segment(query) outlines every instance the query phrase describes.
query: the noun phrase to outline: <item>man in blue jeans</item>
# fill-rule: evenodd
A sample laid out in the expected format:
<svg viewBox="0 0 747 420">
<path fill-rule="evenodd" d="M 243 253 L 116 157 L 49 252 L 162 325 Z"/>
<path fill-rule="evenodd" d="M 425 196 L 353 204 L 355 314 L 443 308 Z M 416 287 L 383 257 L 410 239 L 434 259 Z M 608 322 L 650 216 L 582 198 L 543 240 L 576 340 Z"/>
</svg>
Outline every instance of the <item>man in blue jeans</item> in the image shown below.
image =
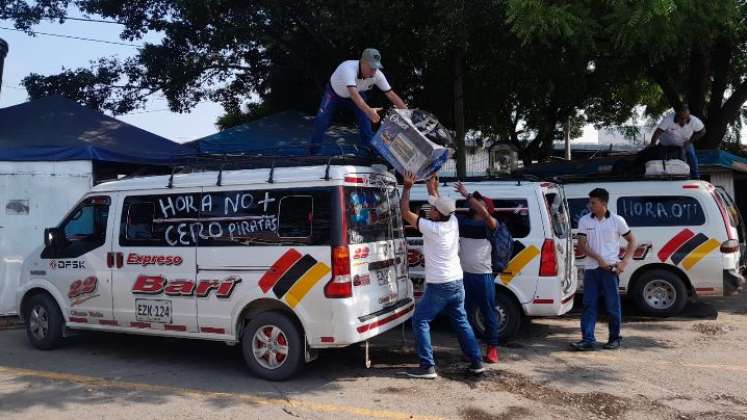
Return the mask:
<svg viewBox="0 0 747 420">
<path fill-rule="evenodd" d="M 466 200 L 470 208 L 469 214 L 458 218 L 459 222 L 460 247 L 459 255 L 464 276 L 464 282 L 466 294 L 465 308 L 468 313 L 468 318 L 473 315 L 476 306 L 485 320 L 485 334 L 484 338 L 487 345 L 484 359 L 488 363 L 498 363 L 498 336 L 497 313 L 495 301 L 495 276 L 492 264 L 492 244 L 489 238 L 489 232 L 495 233 L 499 223 L 493 216 L 494 206 L 491 199 L 483 196 L 478 192 L 470 193 L 462 182 L 456 182 L 455 188 Z"/>
<path fill-rule="evenodd" d="M 415 335 L 417 352 L 420 362 L 419 367 L 406 372 L 410 377 L 432 379 L 437 377 L 430 336 L 430 323 L 440 312 L 445 311 L 456 333 L 463 353 L 470 361 L 469 372 L 476 374 L 484 373 L 479 345 L 468 321 L 464 307 L 465 294 L 459 257 L 459 230 L 455 214 L 456 206 L 453 199 L 438 196 L 438 181 L 434 176 L 427 181 L 428 202 L 431 206 L 429 213 L 429 220 L 421 218 L 410 210 L 409 199 L 411 189 L 416 179 L 415 174 L 407 173 L 404 178 L 404 186 L 400 204 L 403 219 L 422 233 L 426 288 L 423 296 L 415 309 L 412 319 L 413 330 Z"/>
<path fill-rule="evenodd" d="M 650 146 L 655 146 L 657 141 L 663 146 L 677 146 L 682 148 L 684 156 L 690 168 L 690 177 L 693 179 L 700 179 L 699 164 L 693 143 L 703 137 L 706 133 L 705 126 L 699 118 L 690 114 L 688 105 L 683 104 L 676 107 L 674 112 L 666 115 L 660 122 L 656 130 L 652 136 Z"/>
<path fill-rule="evenodd" d="M 609 324 L 609 338 L 603 349 L 618 349 L 622 343 L 620 333 L 622 320 L 620 300 L 618 288 L 618 274 L 624 272 L 631 259 L 636 247 L 636 240 L 623 217 L 608 211 L 609 194 L 605 189 L 597 188 L 589 192 L 590 213 L 581 217 L 578 223 L 578 246 L 586 256 L 584 267 L 583 313 L 581 320 L 582 340 L 571 344 L 572 349 L 582 351 L 595 350 L 595 329 L 599 297 L 604 298 Z M 628 241 L 623 258 L 619 260 L 620 237 Z"/>
<path fill-rule="evenodd" d="M 380 121 L 377 108 L 371 108 L 366 102 L 368 91 L 375 85 L 380 89 L 394 106 L 401 109 L 408 107 L 392 89 L 382 71 L 381 56 L 378 50 L 371 48 L 363 50 L 360 60 L 348 60 L 341 63 L 335 70 L 326 86 L 314 124 L 311 140 L 310 154 L 314 155 L 319 153 L 326 130 L 330 127 L 333 118 L 338 108 L 346 108 L 353 112 L 359 127 L 360 135 L 363 145 L 368 147 L 373 136 L 372 124 Z"/>
</svg>

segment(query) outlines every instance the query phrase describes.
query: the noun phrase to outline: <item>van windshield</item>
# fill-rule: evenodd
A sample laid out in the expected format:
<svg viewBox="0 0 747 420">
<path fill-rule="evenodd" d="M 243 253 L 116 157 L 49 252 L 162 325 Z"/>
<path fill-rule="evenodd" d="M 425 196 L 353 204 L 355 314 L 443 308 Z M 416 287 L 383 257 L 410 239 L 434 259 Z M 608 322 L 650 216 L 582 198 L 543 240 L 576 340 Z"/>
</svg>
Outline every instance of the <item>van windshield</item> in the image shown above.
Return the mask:
<svg viewBox="0 0 747 420">
<path fill-rule="evenodd" d="M 347 239 L 350 244 L 356 244 L 402 238 L 404 237 L 399 204 L 399 194 L 397 189 L 393 187 L 344 187 L 345 193 L 344 197 L 345 215 L 347 227 Z"/>
</svg>

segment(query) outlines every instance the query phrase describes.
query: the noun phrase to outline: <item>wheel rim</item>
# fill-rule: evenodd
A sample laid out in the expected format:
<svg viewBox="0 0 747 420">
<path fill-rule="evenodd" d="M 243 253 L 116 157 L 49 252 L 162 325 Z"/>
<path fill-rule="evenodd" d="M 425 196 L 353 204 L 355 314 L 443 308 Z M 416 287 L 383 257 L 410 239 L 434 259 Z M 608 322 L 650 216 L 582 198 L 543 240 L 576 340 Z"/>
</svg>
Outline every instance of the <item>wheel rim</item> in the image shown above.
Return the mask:
<svg viewBox="0 0 747 420">
<path fill-rule="evenodd" d="M 284 364 L 287 359 L 289 347 L 287 337 L 283 330 L 273 325 L 264 325 L 256 330 L 252 342 L 252 349 L 255 359 L 263 368 L 271 370 L 278 369 Z"/>
<path fill-rule="evenodd" d="M 643 296 L 646 303 L 649 307 L 659 310 L 663 310 L 668 309 L 674 305 L 677 299 L 677 291 L 671 283 L 663 280 L 654 280 L 646 284 L 643 291 Z"/>
<path fill-rule="evenodd" d="M 42 340 L 46 338 L 48 334 L 49 324 L 49 319 L 47 311 L 44 307 L 38 305 L 33 307 L 29 315 L 29 329 L 34 338 L 38 340 Z"/>
<path fill-rule="evenodd" d="M 497 323 L 498 337 L 502 336 L 507 324 L 508 317 L 504 307 L 496 304 L 497 318 Z M 483 315 L 479 308 L 475 308 L 475 314 L 474 319 L 477 326 L 481 331 L 486 332 L 485 320 Z"/>
</svg>

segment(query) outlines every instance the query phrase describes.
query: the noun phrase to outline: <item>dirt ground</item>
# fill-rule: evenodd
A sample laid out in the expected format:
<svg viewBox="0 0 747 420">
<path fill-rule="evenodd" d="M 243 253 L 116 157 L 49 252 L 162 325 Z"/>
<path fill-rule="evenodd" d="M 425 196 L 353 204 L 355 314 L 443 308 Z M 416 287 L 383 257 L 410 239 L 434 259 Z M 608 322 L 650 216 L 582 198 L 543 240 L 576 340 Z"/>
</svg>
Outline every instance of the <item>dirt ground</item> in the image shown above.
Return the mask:
<svg viewBox="0 0 747 420">
<path fill-rule="evenodd" d="M 86 333 L 72 338 L 60 349 L 46 353 L 29 348 L 22 329 L 0 329 L 0 411 L 2 418 L 17 419 L 63 418 L 86 419 L 112 418 L 133 419 L 156 418 L 201 419 L 216 418 L 303 419 L 352 418 L 497 420 L 530 418 L 665 419 L 747 419 L 747 297 L 741 296 L 690 304 L 682 316 L 665 320 L 641 317 L 625 305 L 623 350 L 580 353 L 568 352 L 568 343 L 579 338 L 579 313 L 572 313 L 562 318 L 533 320 L 517 339 L 501 347 L 501 362 L 478 379 L 467 374 L 457 344 L 445 322 L 437 322 L 432 328 L 440 378 L 432 381 L 409 379 L 402 372 L 417 363 L 410 330 L 395 329 L 371 342 L 372 368 L 364 368 L 362 349 L 357 347 L 324 352 L 296 379 L 278 384 L 253 378 L 243 364 L 239 348 L 218 343 L 123 335 Z M 598 324 L 597 339 L 606 340 L 606 324 Z"/>
</svg>

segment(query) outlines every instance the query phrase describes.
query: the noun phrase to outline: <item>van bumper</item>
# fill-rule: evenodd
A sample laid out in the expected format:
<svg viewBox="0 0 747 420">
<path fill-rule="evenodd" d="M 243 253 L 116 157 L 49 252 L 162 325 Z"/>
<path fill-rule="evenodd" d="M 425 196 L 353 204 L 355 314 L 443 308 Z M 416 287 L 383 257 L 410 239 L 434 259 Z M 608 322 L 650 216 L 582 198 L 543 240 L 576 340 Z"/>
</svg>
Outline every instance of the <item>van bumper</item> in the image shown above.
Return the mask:
<svg viewBox="0 0 747 420">
<path fill-rule="evenodd" d="M 729 270 L 723 270 L 723 285 L 724 295 L 726 296 L 738 294 L 744 292 L 745 286 L 745 280 L 744 276 L 735 269 L 731 269 Z"/>
</svg>

